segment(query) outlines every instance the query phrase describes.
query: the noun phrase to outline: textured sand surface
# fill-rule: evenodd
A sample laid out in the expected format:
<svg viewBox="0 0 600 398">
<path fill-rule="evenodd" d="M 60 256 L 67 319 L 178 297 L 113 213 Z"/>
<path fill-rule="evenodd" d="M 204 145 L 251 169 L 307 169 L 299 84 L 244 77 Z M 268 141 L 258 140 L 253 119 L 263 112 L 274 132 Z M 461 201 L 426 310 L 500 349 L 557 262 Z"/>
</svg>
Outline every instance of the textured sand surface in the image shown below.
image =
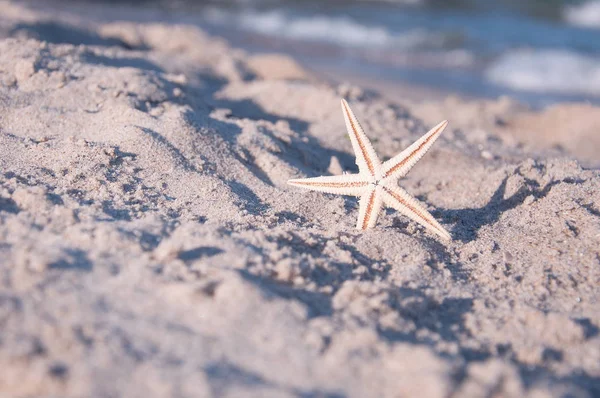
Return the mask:
<svg viewBox="0 0 600 398">
<path fill-rule="evenodd" d="M 600 396 L 600 172 L 583 168 L 572 156 L 578 148 L 554 149 L 536 123 L 553 124 L 551 112 L 523 115 L 510 129 L 525 126 L 540 137 L 525 146 L 498 122 L 511 106 L 502 101 L 473 105 L 444 101 L 405 107 L 350 85 L 333 85 L 316 80 L 290 60 L 278 61 L 278 56 L 251 57 L 190 25 L 117 23 L 71 26 L 13 3 L 0 2 L 0 201 L 0 396 L 157 397 L 225 396 L 230 397 L 587 397 Z M 451 123 L 432 149 L 400 184 L 427 204 L 430 211 L 456 238 L 447 245 L 389 209 L 374 230 L 356 232 L 357 200 L 287 187 L 287 179 L 356 170 L 339 103 L 341 96 L 348 99 L 379 154 L 386 159 L 395 155 L 444 117 Z M 598 109 L 577 108 L 580 120 L 597 116 Z M 552 140 L 566 142 L 570 132 L 557 133 Z"/>
</svg>

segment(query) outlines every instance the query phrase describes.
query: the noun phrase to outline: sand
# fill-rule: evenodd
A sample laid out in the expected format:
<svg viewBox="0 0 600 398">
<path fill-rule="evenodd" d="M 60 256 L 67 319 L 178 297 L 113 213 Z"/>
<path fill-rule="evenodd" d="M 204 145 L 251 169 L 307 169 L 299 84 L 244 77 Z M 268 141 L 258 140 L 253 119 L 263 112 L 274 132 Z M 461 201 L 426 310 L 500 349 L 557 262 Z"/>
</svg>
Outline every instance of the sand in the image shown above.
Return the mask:
<svg viewBox="0 0 600 398">
<path fill-rule="evenodd" d="M 169 23 L 92 23 L 79 14 L 66 20 L 16 3 L 0 3 L 0 397 L 525 397 L 591 397 L 600 395 L 600 172 L 588 165 L 598 161 L 598 142 L 585 141 L 597 131 L 598 109 L 585 105 L 557 105 L 539 114 L 505 99 L 490 101 L 444 98 L 402 103 L 349 83 L 337 84 L 321 80 L 290 59 L 277 55 L 251 56 L 194 27 Z M 340 97 L 347 97 L 379 154 L 389 159 L 443 118 L 451 123 L 432 149 L 400 184 L 423 201 L 455 238 L 447 245 L 392 210 L 385 211 L 374 230 L 356 231 L 357 199 L 304 191 L 286 185 L 287 179 L 356 170 L 340 107 Z"/>
</svg>

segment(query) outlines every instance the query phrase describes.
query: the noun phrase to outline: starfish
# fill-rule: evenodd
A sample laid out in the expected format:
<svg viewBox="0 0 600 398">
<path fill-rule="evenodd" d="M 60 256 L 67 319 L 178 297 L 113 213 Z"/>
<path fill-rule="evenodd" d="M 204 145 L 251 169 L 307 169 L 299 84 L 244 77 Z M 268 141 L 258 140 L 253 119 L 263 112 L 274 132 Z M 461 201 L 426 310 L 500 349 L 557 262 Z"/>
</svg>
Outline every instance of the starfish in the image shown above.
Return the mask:
<svg viewBox="0 0 600 398">
<path fill-rule="evenodd" d="M 289 180 L 287 184 L 321 192 L 360 197 L 359 204 L 359 213 L 356 228 L 364 230 L 374 227 L 380 212 L 384 206 L 392 208 L 423 226 L 429 231 L 446 240 L 451 240 L 451 236 L 415 198 L 397 185 L 398 179 L 406 175 L 417 162 L 430 148 L 447 125 L 447 120 L 440 123 L 402 152 L 385 162 L 381 162 L 353 112 L 343 98 L 341 102 L 346 125 L 355 155 L 359 173 Z"/>
</svg>

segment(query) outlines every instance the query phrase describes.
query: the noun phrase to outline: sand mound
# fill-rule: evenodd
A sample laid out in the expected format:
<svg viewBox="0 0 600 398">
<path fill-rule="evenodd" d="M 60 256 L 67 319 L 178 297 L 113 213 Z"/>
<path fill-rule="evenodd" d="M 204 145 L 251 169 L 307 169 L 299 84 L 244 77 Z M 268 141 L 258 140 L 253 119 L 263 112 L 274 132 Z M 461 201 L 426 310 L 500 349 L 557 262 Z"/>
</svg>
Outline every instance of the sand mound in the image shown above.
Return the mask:
<svg viewBox="0 0 600 398">
<path fill-rule="evenodd" d="M 0 27 L 7 37 L 0 41 L 0 340 L 0 391 L 6 396 L 431 396 L 592 396 L 600 394 L 600 249 L 600 176 L 597 170 L 583 170 L 576 161 L 529 152 L 490 130 L 450 128 L 401 185 L 428 203 L 431 211 L 456 238 L 446 246 L 392 210 L 381 216 L 378 227 L 365 233 L 354 230 L 357 200 L 302 191 L 286 186 L 287 179 L 356 169 L 338 100 L 347 96 L 381 157 L 391 157 L 426 131 L 429 125 L 413 116 L 413 111 L 348 85 L 334 86 L 316 80 L 290 60 L 287 71 L 256 73 L 272 66 L 274 57 L 252 58 L 191 26 L 123 23 L 100 24 L 87 31 L 6 3 L 0 3 Z"/>
</svg>

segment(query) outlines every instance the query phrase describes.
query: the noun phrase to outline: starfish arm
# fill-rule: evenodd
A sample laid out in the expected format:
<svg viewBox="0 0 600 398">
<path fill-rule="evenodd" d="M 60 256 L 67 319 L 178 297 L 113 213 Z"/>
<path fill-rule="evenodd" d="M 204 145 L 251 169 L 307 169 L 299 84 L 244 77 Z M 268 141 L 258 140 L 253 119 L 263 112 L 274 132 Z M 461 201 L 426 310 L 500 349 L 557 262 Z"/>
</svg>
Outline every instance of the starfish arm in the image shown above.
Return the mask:
<svg viewBox="0 0 600 398">
<path fill-rule="evenodd" d="M 429 149 L 437 139 L 448 123 L 447 121 L 443 121 L 436 126 L 414 143 L 399 154 L 387 161 L 382 165 L 383 173 L 383 178 L 396 179 L 406 175 L 409 171 L 416 163 Z"/>
<path fill-rule="evenodd" d="M 361 196 L 359 203 L 359 214 L 356 227 L 358 229 L 365 230 L 375 226 L 383 204 L 381 188 L 371 188 Z"/>
<path fill-rule="evenodd" d="M 347 129 L 356 157 L 356 163 L 359 168 L 360 173 L 364 173 L 369 175 L 374 176 L 381 166 L 381 163 L 370 141 L 364 132 L 358 120 L 352 111 L 346 100 L 342 99 L 341 104 Z"/>
<path fill-rule="evenodd" d="M 345 195 L 360 196 L 367 190 L 369 183 L 364 177 L 359 174 L 346 174 L 348 175 L 330 176 L 323 176 L 311 178 L 299 179 L 292 179 L 287 181 L 289 185 L 295 186 L 315 191 L 336 194 Z"/>
<path fill-rule="evenodd" d="M 393 208 L 414 221 L 420 224 L 430 231 L 436 234 L 446 240 L 452 240 L 451 235 L 435 220 L 431 214 L 418 203 L 418 201 L 405 191 L 398 187 L 383 187 L 383 199 L 386 206 Z"/>
</svg>

